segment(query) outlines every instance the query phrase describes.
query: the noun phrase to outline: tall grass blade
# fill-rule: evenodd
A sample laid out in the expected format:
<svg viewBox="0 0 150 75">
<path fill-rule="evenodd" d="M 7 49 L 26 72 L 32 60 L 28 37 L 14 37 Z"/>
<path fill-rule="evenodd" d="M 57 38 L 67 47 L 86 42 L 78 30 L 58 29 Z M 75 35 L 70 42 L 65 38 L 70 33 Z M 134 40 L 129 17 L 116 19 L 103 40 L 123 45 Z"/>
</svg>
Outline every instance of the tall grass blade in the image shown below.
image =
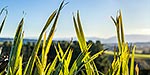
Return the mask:
<svg viewBox="0 0 150 75">
<path fill-rule="evenodd" d="M 45 57 L 47 59 L 45 56 L 45 49 L 46 37 L 46 32 L 45 32 L 43 41 L 42 50 L 42 54 L 41 58 L 42 56 L 41 61 L 43 65 L 44 68 L 46 66 Z"/>
<path fill-rule="evenodd" d="M 53 74 L 54 70 L 55 72 L 55 67 L 58 60 L 57 58 L 59 57 L 56 56 L 49 68 L 46 74 L 46 75 L 50 75 Z"/>
<path fill-rule="evenodd" d="M 58 57 L 59 61 L 62 61 L 62 59 L 58 50 L 56 46 L 54 45 L 56 53 Z"/>
<path fill-rule="evenodd" d="M 52 43 L 52 38 L 53 38 L 56 27 L 57 23 L 60 13 L 61 10 L 64 6 L 64 1 L 61 2 L 63 3 L 61 3 L 59 8 L 56 14 L 56 16 L 54 20 L 54 22 L 48 36 L 45 48 L 44 56 L 43 65 L 44 63 L 43 68 L 44 69 L 45 69 L 47 62 L 47 55 L 50 49 L 50 47 Z"/>
<path fill-rule="evenodd" d="M 120 30 L 121 28 L 120 32 L 121 30 L 121 35 L 122 43 L 125 43 L 124 31 L 123 27 L 122 18 L 121 9 L 119 12 L 120 16 L 119 14 L 119 23 L 120 21 L 119 25 L 120 23 Z"/>
<path fill-rule="evenodd" d="M 77 58 L 74 62 L 72 66 L 71 67 L 69 75 L 71 75 L 75 74 L 75 73 L 82 64 L 83 64 L 82 60 L 84 57 L 84 53 L 80 53 Z"/>
<path fill-rule="evenodd" d="M 3 20 L 0 26 L 0 34 L 2 32 L 2 28 L 3 28 L 8 14 L 8 12 L 6 8 L 6 7 L 2 9 L 0 13 L 0 15 L 5 11 L 6 11 L 6 15 L 5 15 Z"/>
<path fill-rule="evenodd" d="M 64 53 L 61 47 L 59 42 L 58 41 L 58 46 L 61 57 L 65 56 L 64 55 Z"/>
<path fill-rule="evenodd" d="M 70 47 L 72 43 L 73 38 L 72 40 L 71 38 L 71 40 L 68 47 L 67 48 L 67 49 L 64 54 L 62 58 L 63 61 L 66 57 L 70 49 Z"/>
<path fill-rule="evenodd" d="M 16 57 L 15 57 L 16 59 L 14 60 L 16 62 L 14 64 L 13 72 L 15 72 L 17 70 L 18 66 L 21 66 L 19 64 L 21 64 L 22 63 L 22 58 L 20 57 L 22 46 L 23 45 L 23 37 L 24 37 L 24 33 L 23 32 L 18 46 L 17 53 L 16 53 Z M 22 67 L 19 67 L 22 68 Z M 19 63 L 20 62 L 20 63 Z M 22 66 L 22 65 L 21 65 Z M 19 74 L 20 74 L 20 73 Z"/>
<path fill-rule="evenodd" d="M 61 62 L 60 61 L 53 74 L 54 75 L 62 75 L 63 63 Z"/>
<path fill-rule="evenodd" d="M 33 70 L 35 59 L 36 61 L 36 56 L 38 52 L 42 38 L 43 34 L 50 24 L 54 18 L 57 12 L 58 11 L 54 11 L 49 18 L 44 27 L 42 31 L 36 44 L 33 50 L 32 54 L 30 58 L 30 61 L 28 61 L 28 64 L 25 69 L 24 74 L 25 75 L 31 75 Z"/>
<path fill-rule="evenodd" d="M 79 10 L 77 13 L 77 21 L 73 15 L 73 19 L 74 25 L 76 32 L 76 33 L 79 43 L 80 49 L 81 47 L 81 52 L 86 53 L 84 54 L 88 53 L 88 48 L 89 50 L 90 45 L 87 46 L 86 42 L 82 28 L 80 19 Z M 85 66 L 86 71 L 88 75 L 91 75 L 97 73 L 98 75 L 98 72 L 95 72 L 94 69 L 98 69 L 94 66 L 94 62 L 92 63 L 86 63 Z M 90 58 L 89 54 L 85 60 L 84 58 L 84 62 L 85 62 Z"/>
<path fill-rule="evenodd" d="M 16 74 L 17 75 L 22 75 L 22 57 L 20 55 L 19 60 L 19 68 Z"/>
<path fill-rule="evenodd" d="M 66 60 L 64 60 L 64 74 L 68 75 L 69 73 L 69 66 L 72 56 L 73 50 L 71 48 L 70 50 Z"/>
<path fill-rule="evenodd" d="M 66 58 L 67 64 L 68 69 L 69 67 L 70 62 L 71 60 L 73 51 L 74 50 L 70 49 L 67 59 Z"/>
<path fill-rule="evenodd" d="M 99 56 L 105 51 L 103 50 L 101 51 L 100 51 L 92 56 L 90 58 L 86 63 L 90 63 L 91 62 Z"/>
<path fill-rule="evenodd" d="M 134 45 L 132 52 L 131 62 L 130 71 L 130 75 L 134 75 L 134 55 L 136 46 Z"/>
<path fill-rule="evenodd" d="M 24 21 L 24 18 L 22 18 L 17 29 L 14 39 L 10 54 L 8 66 L 8 70 L 7 74 L 10 74 L 10 67 L 11 69 L 13 74 L 16 73 L 17 67 L 18 69 L 19 61 L 18 62 L 20 55 L 22 46 L 23 36 L 22 29 Z M 22 34 L 22 35 L 21 36 L 21 34 Z"/>
<path fill-rule="evenodd" d="M 51 64 L 49 63 L 46 67 L 44 71 L 45 75 L 46 75 L 47 72 L 49 67 L 50 67 Z"/>
<path fill-rule="evenodd" d="M 78 27 L 80 34 L 81 40 L 78 42 L 82 42 L 81 43 L 83 47 L 83 49 L 86 49 L 83 51 L 87 51 L 87 46 L 86 42 L 82 28 L 80 19 L 79 10 L 77 13 L 77 19 Z"/>
<path fill-rule="evenodd" d="M 136 75 L 139 75 L 139 69 L 138 64 L 136 64 L 135 71 L 136 71 Z"/>
<path fill-rule="evenodd" d="M 19 40 L 20 36 L 22 32 L 23 22 L 24 19 L 22 17 L 22 20 L 20 22 L 15 35 L 12 48 L 11 47 L 10 58 L 11 59 L 16 50 L 14 50 L 16 47 Z M 9 61 L 10 61 L 10 60 L 9 59 Z"/>
<path fill-rule="evenodd" d="M 120 26 L 118 22 L 119 20 L 117 19 L 119 19 L 117 15 L 116 20 L 115 22 L 115 20 L 111 15 L 111 18 L 113 21 L 116 27 L 116 32 L 117 30 L 116 34 L 117 32 L 117 38 L 118 42 L 119 54 L 121 53 L 121 48 L 122 44 L 121 44 L 120 31 Z"/>
<path fill-rule="evenodd" d="M 0 33 L 1 33 L 3 26 L 4 28 L 5 21 L 7 16 L 5 16 L 0 27 Z"/>
<path fill-rule="evenodd" d="M 41 62 L 38 56 L 36 56 L 36 64 L 38 72 L 39 75 L 44 75 L 44 71 L 42 70 L 44 70 Z"/>
</svg>

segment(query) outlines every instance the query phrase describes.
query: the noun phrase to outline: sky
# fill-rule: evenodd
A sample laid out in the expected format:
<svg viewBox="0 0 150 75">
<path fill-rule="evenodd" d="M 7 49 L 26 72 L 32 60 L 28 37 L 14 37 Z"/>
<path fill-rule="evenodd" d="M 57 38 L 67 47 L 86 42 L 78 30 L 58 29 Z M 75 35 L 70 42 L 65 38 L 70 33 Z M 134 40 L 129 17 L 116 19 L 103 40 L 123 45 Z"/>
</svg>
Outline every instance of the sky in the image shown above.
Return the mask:
<svg viewBox="0 0 150 75">
<path fill-rule="evenodd" d="M 115 17 L 119 9 L 122 11 L 125 34 L 135 34 L 146 35 L 150 35 L 150 0 L 65 0 L 66 2 L 70 2 L 64 8 L 61 12 L 61 14 L 58 23 L 55 35 L 55 38 L 69 38 L 74 37 L 76 36 L 75 32 L 72 18 L 73 14 L 72 13 L 76 14 L 77 10 L 79 10 L 83 28 L 86 37 L 90 37 L 107 38 L 114 36 L 116 36 L 116 32 L 114 23 L 113 22 L 110 17 L 111 16 Z M 6 23 L 2 32 L 0 35 L 0 37 L 14 37 L 18 24 L 23 16 L 24 18 L 25 16 L 25 21 L 23 31 L 24 29 L 25 34 L 25 38 L 37 38 L 39 35 L 48 18 L 53 11 L 58 8 L 62 0 L 0 0 L 0 9 L 1 9 L 6 6 L 8 6 L 7 8 L 9 13 L 7 18 Z M 0 16 L 1 21 L 4 16 L 4 14 Z M 23 10 L 27 14 L 25 15 L 23 14 Z M 48 29 L 47 32 L 49 31 Z"/>
</svg>

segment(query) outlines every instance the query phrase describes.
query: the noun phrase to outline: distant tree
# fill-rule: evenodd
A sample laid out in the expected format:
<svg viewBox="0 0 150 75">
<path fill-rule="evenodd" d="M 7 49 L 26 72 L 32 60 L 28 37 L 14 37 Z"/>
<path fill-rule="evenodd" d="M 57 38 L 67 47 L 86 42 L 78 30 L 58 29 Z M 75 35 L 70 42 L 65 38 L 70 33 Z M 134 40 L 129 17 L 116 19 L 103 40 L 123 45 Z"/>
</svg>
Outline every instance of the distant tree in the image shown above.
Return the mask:
<svg viewBox="0 0 150 75">
<path fill-rule="evenodd" d="M 100 56 L 94 60 L 98 70 L 104 73 L 106 73 L 109 67 L 110 63 L 108 59 L 108 55 L 104 55 L 104 54 Z M 98 39 L 95 43 L 90 40 L 89 39 L 88 43 L 93 43 L 90 49 L 91 53 L 91 55 L 93 55 L 98 52 L 102 50 L 104 50 L 103 45 Z"/>
<path fill-rule="evenodd" d="M 69 45 L 69 42 L 68 41 L 64 41 L 64 40 L 60 42 L 60 44 L 62 48 L 64 51 L 65 53 L 65 51 Z"/>
<path fill-rule="evenodd" d="M 7 41 L 5 41 L 2 46 L 2 55 L 7 55 L 8 56 L 10 54 L 11 46 L 9 42 Z"/>
<path fill-rule="evenodd" d="M 69 42 L 67 41 L 62 40 L 64 41 L 53 41 L 51 46 L 50 49 L 49 53 L 48 54 L 48 62 L 52 62 L 54 59 L 56 55 L 56 53 L 54 45 L 56 45 L 57 47 L 58 42 L 59 42 L 61 46 L 64 51 L 65 52 L 69 45 Z M 109 66 L 109 62 L 108 57 L 107 55 L 101 55 L 101 56 L 97 58 L 94 60 L 97 67 L 99 71 L 104 72 L 104 74 L 107 70 Z M 23 62 L 23 67 L 26 63 L 26 62 L 29 58 L 35 45 L 35 43 L 33 42 L 27 42 L 26 44 L 24 43 L 22 48 Z M 91 53 L 90 55 L 92 55 L 102 50 L 103 50 L 103 44 L 98 40 L 95 42 L 94 42 L 91 40 L 90 39 L 87 43 L 87 44 L 92 43 L 92 45 L 89 50 Z M 73 41 L 72 45 L 71 43 L 71 48 L 73 49 L 73 53 L 72 58 L 70 64 L 71 66 L 73 63 L 73 62 L 78 56 L 81 52 L 80 47 L 78 41 Z M 12 44 L 11 40 L 10 42 L 8 42 L 7 41 L 3 43 L 2 46 L 3 47 L 2 50 L 3 55 L 9 55 L 11 48 Z M 38 54 L 40 57 L 42 50 L 42 45 L 41 43 L 40 49 Z"/>
<path fill-rule="evenodd" d="M 71 63 L 70 64 L 72 65 L 74 60 L 77 58 L 81 51 L 79 45 L 78 41 L 73 41 L 73 45 L 72 43 L 71 48 L 73 49 L 73 53 Z"/>
</svg>

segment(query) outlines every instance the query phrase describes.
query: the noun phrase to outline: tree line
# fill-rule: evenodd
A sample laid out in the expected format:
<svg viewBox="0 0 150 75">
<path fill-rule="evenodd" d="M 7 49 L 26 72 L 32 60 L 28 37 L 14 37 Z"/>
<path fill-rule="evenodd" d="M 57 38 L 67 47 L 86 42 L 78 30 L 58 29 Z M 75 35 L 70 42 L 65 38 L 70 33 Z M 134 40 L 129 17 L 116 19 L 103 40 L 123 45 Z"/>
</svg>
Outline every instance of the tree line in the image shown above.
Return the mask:
<svg viewBox="0 0 150 75">
<path fill-rule="evenodd" d="M 61 41 L 53 41 L 49 52 L 48 55 L 48 62 L 53 61 L 56 55 L 55 47 L 54 47 L 55 45 L 57 48 L 57 44 L 60 43 L 60 45 L 63 51 L 65 52 L 67 49 L 69 45 L 70 45 L 70 46 L 73 50 L 73 56 L 71 60 L 71 64 L 73 64 L 73 62 L 77 57 L 80 52 L 81 52 L 80 47 L 78 41 L 73 41 L 71 44 L 69 41 L 65 41 L 63 40 Z M 110 66 L 110 61 L 108 59 L 108 55 L 103 54 L 103 55 L 100 56 L 94 60 L 98 70 L 101 72 L 106 73 L 104 72 L 108 72 L 107 71 Z M 30 56 L 35 45 L 35 42 L 28 42 L 23 44 L 21 55 L 22 54 L 24 58 L 23 59 L 23 64 L 24 66 L 27 62 Z M 96 53 L 99 52 L 99 51 L 104 49 L 103 46 L 103 44 L 98 40 L 94 42 L 92 40 L 88 40 L 90 41 L 87 41 L 87 43 L 92 43 L 92 45 L 89 50 L 90 50 L 91 53 L 89 54 L 92 55 Z M 4 42 L 0 45 L 2 48 L 1 58 L 3 56 L 9 56 L 12 45 L 12 42 L 10 41 L 6 41 Z M 41 43 L 41 47 L 40 47 L 38 55 L 40 56 L 40 55 L 42 51 L 42 45 Z"/>
</svg>

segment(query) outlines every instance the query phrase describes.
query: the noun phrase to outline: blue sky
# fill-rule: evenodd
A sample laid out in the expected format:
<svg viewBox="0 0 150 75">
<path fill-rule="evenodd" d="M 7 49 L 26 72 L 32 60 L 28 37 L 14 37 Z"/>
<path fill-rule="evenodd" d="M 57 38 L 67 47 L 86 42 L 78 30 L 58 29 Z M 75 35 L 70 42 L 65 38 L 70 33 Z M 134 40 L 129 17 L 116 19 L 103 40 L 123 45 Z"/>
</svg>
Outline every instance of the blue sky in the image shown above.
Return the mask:
<svg viewBox="0 0 150 75">
<path fill-rule="evenodd" d="M 72 18 L 72 13 L 74 12 L 75 13 L 78 9 L 80 12 L 80 14 L 84 31 L 86 37 L 91 37 L 108 38 L 116 35 L 115 31 L 115 27 L 111 19 L 110 20 L 110 16 L 116 16 L 116 14 L 117 10 L 121 9 L 122 11 L 123 17 L 123 21 L 125 28 L 125 33 L 128 34 L 137 34 L 150 35 L 150 0 L 67 0 L 65 1 L 70 3 L 62 10 L 57 27 L 56 33 L 55 36 L 56 38 L 61 37 L 68 37 L 68 38 L 77 36 L 75 34 Z M 6 24 L 1 35 L 1 37 L 14 37 L 14 34 L 16 30 L 17 26 L 19 22 L 23 16 L 23 11 L 26 11 L 24 29 L 26 38 L 34 38 L 38 37 L 45 23 L 49 16 L 59 5 L 61 1 L 61 0 L 13 0 L 0 0 L 0 9 L 1 9 L 6 6 L 8 6 L 8 8 L 7 8 L 9 12 L 7 19 Z M 0 20 L 1 20 L 4 15 L 2 15 L 1 17 L 0 15 Z"/>
</svg>

